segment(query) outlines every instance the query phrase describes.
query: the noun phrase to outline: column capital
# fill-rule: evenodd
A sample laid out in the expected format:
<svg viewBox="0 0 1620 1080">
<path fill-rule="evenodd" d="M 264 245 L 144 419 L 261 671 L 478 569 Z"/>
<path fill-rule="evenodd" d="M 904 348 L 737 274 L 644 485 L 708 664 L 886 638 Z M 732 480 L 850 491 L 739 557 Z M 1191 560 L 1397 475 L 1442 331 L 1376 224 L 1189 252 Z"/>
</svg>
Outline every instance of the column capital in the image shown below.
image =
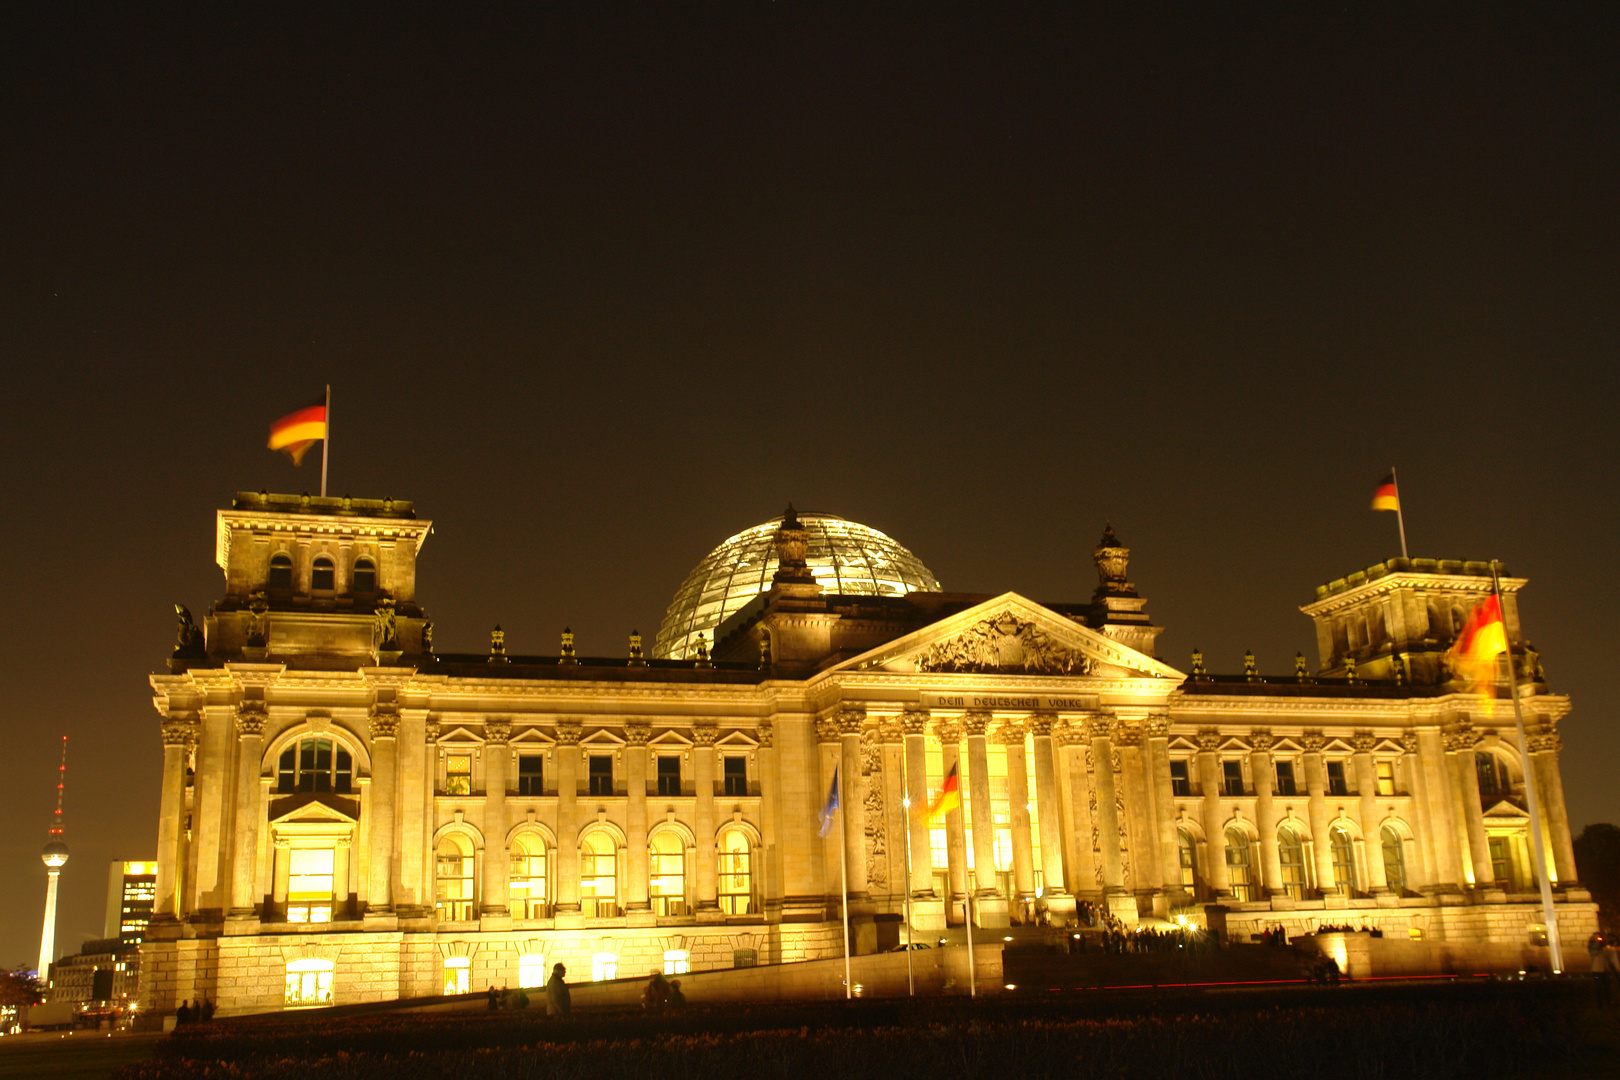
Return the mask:
<svg viewBox="0 0 1620 1080">
<path fill-rule="evenodd" d="M 1038 712 L 1030 715 L 1026 720 L 1027 728 L 1031 735 L 1038 738 L 1051 736 L 1058 721 L 1055 714 L 1047 712 Z"/>
<path fill-rule="evenodd" d="M 1171 721 L 1169 713 L 1164 711 L 1151 712 L 1145 720 L 1143 726 L 1146 736 L 1150 739 L 1167 739 Z"/>
<path fill-rule="evenodd" d="M 1008 746 L 1022 746 L 1025 736 L 1025 730 L 1022 720 L 1004 720 L 996 728 L 994 741 L 999 745 Z"/>
<path fill-rule="evenodd" d="M 1447 725 L 1442 730 L 1442 741 L 1446 751 L 1452 753 L 1471 751 L 1481 738 L 1468 720 L 1464 719 Z"/>
<path fill-rule="evenodd" d="M 1122 747 L 1133 747 L 1140 746 L 1143 740 L 1143 733 L 1141 725 L 1119 722 L 1114 737 L 1115 744 Z"/>
<path fill-rule="evenodd" d="M 818 743 L 837 743 L 840 738 L 840 728 L 838 722 L 834 719 L 826 717 L 815 720 L 815 729 Z"/>
<path fill-rule="evenodd" d="M 882 744 L 899 744 L 903 742 L 906 730 L 901 717 L 884 717 L 879 723 L 877 731 L 878 739 Z"/>
<path fill-rule="evenodd" d="M 774 723 L 769 720 L 760 720 L 756 728 L 756 735 L 760 748 L 772 748 L 774 744 Z"/>
<path fill-rule="evenodd" d="M 935 733 L 943 745 L 950 746 L 959 745 L 964 735 L 964 725 L 960 720 L 948 719 L 935 722 Z"/>
<path fill-rule="evenodd" d="M 1090 739 L 1111 739 L 1118 724 L 1117 716 L 1111 711 L 1104 711 L 1091 714 L 1086 717 L 1085 724 L 1087 734 Z"/>
<path fill-rule="evenodd" d="M 987 733 L 991 720 L 991 714 L 983 711 L 972 711 L 963 714 L 961 721 L 963 732 L 969 736 L 983 736 Z"/>
<path fill-rule="evenodd" d="M 1526 739 L 1528 748 L 1531 754 L 1557 753 L 1561 750 L 1562 744 L 1561 738 L 1553 728 L 1547 726 L 1540 731 L 1533 733 L 1527 733 Z"/>
<path fill-rule="evenodd" d="M 555 738 L 558 745 L 578 745 L 581 737 L 581 724 L 576 721 L 559 721 L 556 726 Z"/>
<path fill-rule="evenodd" d="M 1325 748 L 1327 739 L 1320 729 L 1306 729 L 1301 735 L 1299 742 L 1303 750 L 1308 753 L 1321 753 Z"/>
<path fill-rule="evenodd" d="M 650 725 L 646 723 L 634 722 L 628 722 L 624 729 L 624 736 L 626 744 L 632 746 L 645 746 L 650 739 Z"/>
<path fill-rule="evenodd" d="M 1414 729 L 1405 729 L 1400 734 L 1399 739 L 1404 754 L 1413 755 L 1419 753 L 1419 735 Z"/>
<path fill-rule="evenodd" d="M 506 745 L 510 741 L 511 725 L 509 721 L 502 719 L 492 719 L 486 720 L 484 727 L 485 742 L 490 745 Z"/>
<path fill-rule="evenodd" d="M 1357 754 L 1370 753 L 1375 748 L 1378 740 L 1371 730 L 1359 730 L 1354 732 L 1350 740 L 1353 749 Z"/>
<path fill-rule="evenodd" d="M 691 737 L 694 744 L 699 747 L 711 747 L 715 744 L 719 731 L 714 723 L 700 723 L 694 725 L 691 732 Z"/>
<path fill-rule="evenodd" d="M 439 721 L 434 719 L 429 719 L 424 722 L 424 740 L 427 745 L 434 745 L 438 740 L 441 729 L 441 725 Z"/>
<path fill-rule="evenodd" d="M 835 720 L 841 736 L 859 736 L 866 719 L 866 712 L 864 708 L 851 706 L 839 709 L 835 716 Z"/>
<path fill-rule="evenodd" d="M 1268 729 L 1253 729 L 1250 734 L 1249 741 L 1253 752 L 1268 753 L 1274 749 L 1277 741 L 1276 736 Z"/>
<path fill-rule="evenodd" d="M 393 740 L 397 735 L 399 723 L 399 713 L 397 705 L 379 703 L 373 705 L 368 716 L 369 735 L 373 741 L 384 740 Z"/>
<path fill-rule="evenodd" d="M 1218 728 L 1207 727 L 1199 729 L 1196 735 L 1196 742 L 1200 753 L 1212 753 L 1219 750 L 1224 738 Z"/>
<path fill-rule="evenodd" d="M 268 720 L 268 708 L 262 700 L 243 701 L 237 705 L 235 719 L 238 738 L 261 737 Z"/>
<path fill-rule="evenodd" d="M 930 720 L 930 712 L 926 709 L 905 709 L 899 716 L 898 720 L 906 736 L 921 736 L 925 734 Z"/>
<path fill-rule="evenodd" d="M 1058 747 L 1076 745 L 1085 742 L 1085 726 L 1083 721 L 1079 719 L 1060 719 L 1054 726 L 1053 734 L 1054 742 Z"/>
<path fill-rule="evenodd" d="M 199 726 L 195 721 L 176 719 L 165 719 L 161 725 L 161 735 L 164 746 L 188 746 L 194 744 L 198 739 Z"/>
</svg>

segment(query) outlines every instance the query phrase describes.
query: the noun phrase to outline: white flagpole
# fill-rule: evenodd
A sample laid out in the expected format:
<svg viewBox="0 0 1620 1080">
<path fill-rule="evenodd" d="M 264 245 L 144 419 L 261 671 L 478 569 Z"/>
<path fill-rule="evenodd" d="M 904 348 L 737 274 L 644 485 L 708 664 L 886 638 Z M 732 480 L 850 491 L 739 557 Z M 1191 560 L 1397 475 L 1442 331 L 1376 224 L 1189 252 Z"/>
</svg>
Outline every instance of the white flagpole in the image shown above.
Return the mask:
<svg viewBox="0 0 1620 1080">
<path fill-rule="evenodd" d="M 327 475 L 328 455 L 331 438 L 330 434 L 331 428 L 330 384 L 326 384 L 325 422 L 325 434 L 322 441 L 323 447 L 321 481 L 321 497 L 325 498 L 327 494 Z"/>
<path fill-rule="evenodd" d="M 1396 488 L 1397 518 L 1402 550 L 1402 559 L 1408 558 L 1406 535 L 1404 531 L 1404 521 L 1402 503 L 1395 467 L 1391 466 L 1391 477 Z"/>
<path fill-rule="evenodd" d="M 908 996 L 915 996 L 915 984 L 913 968 L 913 955 L 912 941 L 913 933 L 911 863 L 911 805 L 906 775 L 906 757 L 904 744 L 902 744 L 901 758 L 902 805 L 905 812 L 905 904 L 907 931 L 905 946 L 907 961 L 908 983 Z"/>
<path fill-rule="evenodd" d="M 1517 739 L 1523 767 L 1526 800 L 1529 811 L 1535 872 L 1540 885 L 1540 894 L 1553 974 L 1561 974 L 1564 968 L 1549 875 L 1547 867 L 1543 832 L 1538 805 L 1537 788 L 1528 748 L 1511 641 L 1507 640 L 1505 611 L 1501 611 L 1501 593 L 1496 559 L 1491 561 L 1493 590 L 1503 622 L 1509 687 L 1514 709 Z"/>
<path fill-rule="evenodd" d="M 838 825 L 840 834 L 841 904 L 843 919 L 843 937 L 845 956 L 845 975 L 846 999 L 852 999 L 853 993 L 850 954 L 849 923 L 849 905 L 847 883 L 847 832 L 844 826 L 844 792 L 840 789 L 838 811 L 840 815 Z"/>
<path fill-rule="evenodd" d="M 976 968 L 972 929 L 973 925 L 973 888 L 967 889 L 965 911 L 969 967 L 970 997 L 976 997 Z"/>
</svg>

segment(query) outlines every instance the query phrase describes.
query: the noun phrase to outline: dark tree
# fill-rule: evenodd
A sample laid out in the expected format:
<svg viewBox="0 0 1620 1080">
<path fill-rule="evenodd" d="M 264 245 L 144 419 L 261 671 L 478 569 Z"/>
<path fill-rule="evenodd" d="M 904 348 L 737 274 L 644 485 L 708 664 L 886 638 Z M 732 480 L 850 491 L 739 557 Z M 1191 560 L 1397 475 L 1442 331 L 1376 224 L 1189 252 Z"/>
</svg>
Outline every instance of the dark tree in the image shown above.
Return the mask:
<svg viewBox="0 0 1620 1080">
<path fill-rule="evenodd" d="M 41 989 L 36 979 L 31 976 L 27 970 L 19 970 L 14 972 L 0 972 L 0 1006 L 14 1005 L 18 1006 L 37 1004 L 42 998 Z"/>
<path fill-rule="evenodd" d="M 1600 906 L 1603 925 L 1610 931 L 1620 930 L 1620 826 L 1606 823 L 1587 825 L 1573 844 L 1580 881 L 1591 893 Z"/>
</svg>

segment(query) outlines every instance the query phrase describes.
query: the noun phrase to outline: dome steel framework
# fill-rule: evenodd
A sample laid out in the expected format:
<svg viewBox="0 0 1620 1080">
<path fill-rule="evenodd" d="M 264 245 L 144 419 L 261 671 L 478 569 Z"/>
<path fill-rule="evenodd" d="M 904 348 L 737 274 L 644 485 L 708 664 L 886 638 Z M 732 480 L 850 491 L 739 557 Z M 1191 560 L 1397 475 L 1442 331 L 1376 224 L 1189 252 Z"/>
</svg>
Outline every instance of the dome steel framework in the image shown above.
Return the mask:
<svg viewBox="0 0 1620 1080">
<path fill-rule="evenodd" d="M 697 636 L 702 633 L 712 646 L 716 627 L 759 594 L 769 591 L 778 563 L 774 537 L 783 519 L 778 517 L 730 537 L 702 559 L 681 584 L 662 621 L 652 650 L 655 658 L 680 660 L 694 658 Z M 806 561 L 816 580 L 829 594 L 896 596 L 911 592 L 937 592 L 942 590 L 933 573 L 906 548 L 878 530 L 828 514 L 800 513 L 798 517 L 808 534 Z"/>
</svg>

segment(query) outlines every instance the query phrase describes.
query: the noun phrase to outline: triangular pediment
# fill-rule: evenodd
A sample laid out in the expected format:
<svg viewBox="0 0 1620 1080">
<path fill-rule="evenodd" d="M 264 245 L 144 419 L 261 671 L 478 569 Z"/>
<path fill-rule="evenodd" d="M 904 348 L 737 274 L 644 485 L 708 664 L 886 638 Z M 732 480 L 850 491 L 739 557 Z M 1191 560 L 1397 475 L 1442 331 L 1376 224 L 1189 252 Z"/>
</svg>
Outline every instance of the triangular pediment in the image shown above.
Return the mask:
<svg viewBox="0 0 1620 1080">
<path fill-rule="evenodd" d="M 271 809 L 270 823 L 277 826 L 294 825 L 355 824 L 357 820 L 358 798 L 323 793 L 294 796 L 276 800 Z M 284 809 L 283 803 L 292 804 Z"/>
<path fill-rule="evenodd" d="M 1114 678 L 1147 678 L 1183 681 L 1184 673 L 1015 593 L 1005 593 L 837 665 L 831 671 L 884 671 L 900 673 L 932 673 Z"/>
<path fill-rule="evenodd" d="M 1519 820 L 1527 817 L 1527 811 L 1507 800 L 1502 800 L 1484 811 L 1483 816 L 1487 818 Z"/>
</svg>

